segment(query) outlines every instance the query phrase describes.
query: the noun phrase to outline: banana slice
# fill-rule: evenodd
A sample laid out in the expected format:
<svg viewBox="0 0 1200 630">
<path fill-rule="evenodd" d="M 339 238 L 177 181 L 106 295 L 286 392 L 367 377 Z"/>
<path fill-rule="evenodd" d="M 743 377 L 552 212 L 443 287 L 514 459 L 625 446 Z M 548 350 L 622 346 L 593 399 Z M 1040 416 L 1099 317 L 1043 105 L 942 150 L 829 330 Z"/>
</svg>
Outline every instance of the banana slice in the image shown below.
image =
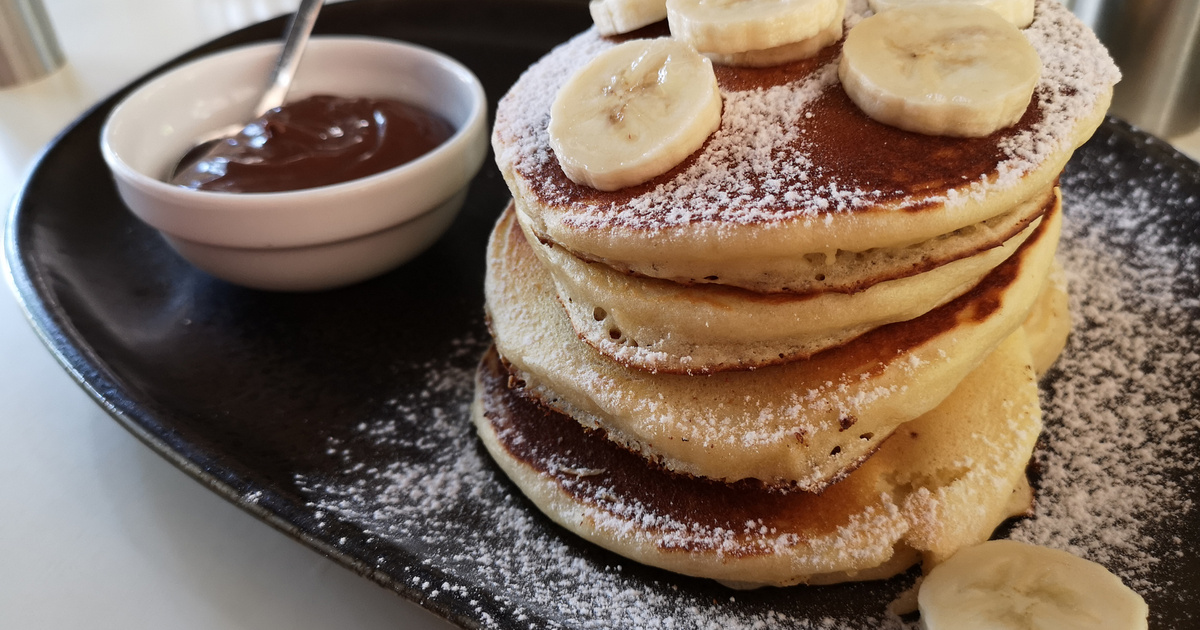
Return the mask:
<svg viewBox="0 0 1200 630">
<path fill-rule="evenodd" d="M 922 630 L 1145 630 L 1148 626 L 1148 607 L 1143 599 L 1102 566 L 1062 551 L 1006 540 L 995 540 L 962 550 L 934 568 L 921 583 L 918 598 Z"/>
<path fill-rule="evenodd" d="M 981 137 L 1016 123 L 1026 111 L 1041 72 L 1041 63 L 1037 53 L 1021 31 L 991 10 L 972 4 L 927 4 L 889 10 L 862 20 L 846 35 L 838 74 L 850 99 L 871 118 L 902 129 L 932 135 Z"/>
<path fill-rule="evenodd" d="M 703 54 L 717 64 L 744 67 L 767 67 L 807 58 L 814 56 L 826 47 L 840 40 L 843 34 L 843 26 L 845 10 L 845 0 L 840 0 L 836 18 L 830 24 L 813 36 L 800 41 L 765 49 L 733 53 L 716 53 L 708 52 Z"/>
<path fill-rule="evenodd" d="M 869 0 L 869 6 L 877 14 L 891 9 L 922 4 L 945 4 L 958 2 L 981 5 L 996 12 L 1002 17 L 1019 28 L 1026 28 L 1033 22 L 1035 0 Z"/>
<path fill-rule="evenodd" d="M 667 0 L 667 17 L 672 35 L 693 45 L 698 50 L 705 53 L 727 54 L 769 49 L 814 37 L 834 21 L 843 19 L 839 0 Z"/>
<path fill-rule="evenodd" d="M 701 146 L 720 125 L 722 99 L 710 61 L 686 44 L 670 38 L 633 40 L 604 51 L 567 81 L 555 97 L 548 129 L 550 144 L 566 176 L 577 183 L 608 191 L 642 183 L 670 170 Z"/>
<path fill-rule="evenodd" d="M 612 35 L 626 33 L 662 20 L 667 17 L 666 0 L 590 0 L 589 9 L 594 23 L 601 35 Z"/>
</svg>

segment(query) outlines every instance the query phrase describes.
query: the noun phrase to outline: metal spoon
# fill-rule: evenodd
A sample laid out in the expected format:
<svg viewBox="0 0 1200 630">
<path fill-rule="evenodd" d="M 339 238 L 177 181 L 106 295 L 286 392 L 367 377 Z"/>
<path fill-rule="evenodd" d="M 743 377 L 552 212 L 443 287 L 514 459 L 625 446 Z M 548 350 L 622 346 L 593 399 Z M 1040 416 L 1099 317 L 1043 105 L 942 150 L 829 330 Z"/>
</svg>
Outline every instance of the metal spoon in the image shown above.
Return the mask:
<svg viewBox="0 0 1200 630">
<path fill-rule="evenodd" d="M 253 120 L 260 118 L 268 112 L 282 105 L 286 97 L 315 22 L 325 0 L 302 0 L 290 21 L 284 37 L 284 45 L 273 69 L 266 89 L 253 111 Z M 213 131 L 202 138 L 180 160 L 172 171 L 169 180 L 174 180 L 178 174 L 205 158 L 222 139 L 233 136 L 245 128 L 246 123 L 230 125 Z"/>
</svg>

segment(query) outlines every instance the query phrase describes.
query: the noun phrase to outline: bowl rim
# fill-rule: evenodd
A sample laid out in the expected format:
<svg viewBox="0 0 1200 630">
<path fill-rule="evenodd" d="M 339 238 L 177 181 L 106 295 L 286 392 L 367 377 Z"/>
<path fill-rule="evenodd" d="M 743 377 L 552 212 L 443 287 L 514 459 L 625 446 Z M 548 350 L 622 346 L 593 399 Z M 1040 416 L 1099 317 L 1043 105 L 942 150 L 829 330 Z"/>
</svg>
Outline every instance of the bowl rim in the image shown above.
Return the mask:
<svg viewBox="0 0 1200 630">
<path fill-rule="evenodd" d="M 270 192 L 234 192 L 198 190 L 172 184 L 135 168 L 123 159 L 111 143 L 114 122 L 126 109 L 126 104 L 148 91 L 152 91 L 168 78 L 226 58 L 250 54 L 262 50 L 278 50 L 282 45 L 282 41 L 270 41 L 247 44 L 206 55 L 168 69 L 151 78 L 121 99 L 108 114 L 101 129 L 99 142 L 102 155 L 112 174 L 156 197 L 200 195 L 206 199 L 246 200 L 240 203 L 289 201 L 299 197 L 307 198 L 316 195 L 340 195 L 375 184 L 382 180 L 402 176 L 404 171 L 416 170 L 448 153 L 467 150 L 475 127 L 486 122 L 487 99 L 480 80 L 472 71 L 456 59 L 432 48 L 400 40 L 380 37 L 355 35 L 313 35 L 308 43 L 309 51 L 330 46 L 362 44 L 393 49 L 407 56 L 425 59 L 465 83 L 470 95 L 470 107 L 464 123 L 458 126 L 453 134 L 433 149 L 410 161 L 373 174 L 342 182 L 302 189 Z"/>
</svg>

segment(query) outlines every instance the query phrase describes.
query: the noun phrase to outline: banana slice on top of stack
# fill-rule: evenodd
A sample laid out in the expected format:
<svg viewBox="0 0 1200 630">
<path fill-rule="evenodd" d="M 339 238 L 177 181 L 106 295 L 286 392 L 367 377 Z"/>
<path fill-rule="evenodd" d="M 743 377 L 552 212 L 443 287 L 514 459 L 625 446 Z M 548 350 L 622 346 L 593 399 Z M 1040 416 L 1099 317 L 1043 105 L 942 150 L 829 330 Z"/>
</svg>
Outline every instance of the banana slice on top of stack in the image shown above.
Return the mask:
<svg viewBox="0 0 1200 630">
<path fill-rule="evenodd" d="M 1072 152 L 1099 125 L 1119 74 L 1098 40 L 1055 0 L 1039 0 L 1028 27 L 985 7 L 1022 4 L 963 0 L 960 7 L 882 0 L 872 9 L 858 0 L 670 0 L 663 3 L 595 0 L 596 26 L 549 53 L 522 76 L 498 105 L 493 140 L 498 165 L 514 197 L 489 241 L 485 301 L 495 347 L 481 363 L 472 415 L 486 447 L 506 473 L 550 518 L 591 541 L 648 564 L 745 587 L 885 578 L 921 560 L 932 567 L 961 548 L 983 542 L 1004 518 L 1030 510 L 1031 494 L 1024 472 L 1041 426 L 1035 374 L 1048 369 L 1070 330 L 1064 296 L 1053 262 L 1063 216 L 1056 178 Z"/>
<path fill-rule="evenodd" d="M 842 37 L 845 0 L 666 0 L 667 18 L 673 36 L 688 43 L 717 62 L 728 65 L 767 66 L 810 57 Z"/>
<path fill-rule="evenodd" d="M 891 9 L 863 21 L 846 37 L 838 75 L 848 96 L 862 111 L 875 120 L 904 130 L 933 135 L 982 137 L 1017 123 L 1026 111 L 1040 75 L 1041 61 L 1037 52 L 1020 31 L 994 11 L 976 4 L 946 5 L 917 5 Z"/>
<path fill-rule="evenodd" d="M 669 170 L 699 148 L 721 122 L 721 96 L 710 62 L 684 43 L 672 39 L 633 40 L 603 52 L 561 88 L 551 109 L 548 130 L 551 145 L 565 174 L 573 181 L 600 190 L 611 191 L 642 183 Z"/>
<path fill-rule="evenodd" d="M 961 5 L 972 4 L 987 8 L 1019 28 L 1027 28 L 1032 22 L 1034 17 L 1035 1 L 1031 0 L 868 0 L 870 8 L 877 14 L 894 8 L 911 7 L 921 5 Z"/>
<path fill-rule="evenodd" d="M 597 31 L 603 35 L 613 35 L 630 32 L 665 19 L 667 14 L 666 0 L 590 0 L 589 10 Z"/>
</svg>

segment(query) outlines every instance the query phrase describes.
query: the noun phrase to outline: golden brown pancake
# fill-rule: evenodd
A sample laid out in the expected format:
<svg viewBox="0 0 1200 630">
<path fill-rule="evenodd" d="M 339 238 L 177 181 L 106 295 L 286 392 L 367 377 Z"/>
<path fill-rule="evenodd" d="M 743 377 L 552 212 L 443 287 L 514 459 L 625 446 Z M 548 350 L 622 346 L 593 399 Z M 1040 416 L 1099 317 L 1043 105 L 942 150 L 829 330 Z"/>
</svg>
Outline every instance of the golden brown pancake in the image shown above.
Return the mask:
<svg viewBox="0 0 1200 630">
<path fill-rule="evenodd" d="M 900 427 L 863 466 L 820 494 L 771 491 L 752 484 L 728 484 L 667 472 L 543 404 L 513 382 L 494 350 L 480 364 L 472 416 L 484 443 L 504 472 L 548 517 L 585 539 L 640 562 L 689 575 L 711 578 L 740 587 L 887 578 L 923 558 L 933 565 L 963 546 L 982 542 L 1005 517 L 1028 512 L 1030 499 L 1024 473 L 1041 427 L 1038 395 L 1027 343 L 1019 328 L 936 409 Z"/>
<path fill-rule="evenodd" d="M 724 103 L 720 127 L 700 149 L 668 173 L 639 185 L 608 193 L 575 184 L 559 168 L 546 132 L 551 102 L 566 78 L 616 42 L 590 30 L 555 49 L 524 74 L 500 102 L 492 141 L 498 165 L 515 199 L 489 239 L 484 297 L 495 346 L 480 364 L 472 418 L 487 449 L 510 478 L 550 518 L 586 539 L 640 562 L 741 587 L 885 578 L 923 559 L 927 567 L 988 536 L 1005 517 L 1029 511 L 1032 496 L 1024 472 L 1041 426 L 1036 377 L 1060 352 L 1070 326 L 1061 285 L 1047 282 L 1062 224 L 1056 178 L 1069 157 L 1100 123 L 1119 72 L 1095 37 L 1056 0 L 1036 0 L 1035 22 L 1024 31 L 1043 62 L 1041 79 L 1020 122 L 982 138 L 935 137 L 902 131 L 873 121 L 850 102 L 837 80 L 838 43 L 805 60 L 761 68 L 715 67 Z M 849 30 L 869 11 L 864 0 L 851 0 L 844 25 Z"/>
<path fill-rule="evenodd" d="M 761 367 L 805 358 L 845 343 L 880 325 L 913 319 L 965 293 L 1020 246 L 1036 226 L 1038 220 L 999 245 L 917 274 L 882 282 L 853 293 L 828 292 L 803 295 L 788 293 L 767 294 L 714 284 L 689 285 L 621 273 L 602 264 L 583 261 L 551 243 L 542 243 L 526 229 L 525 235 L 542 264 L 553 276 L 559 301 L 563 305 L 578 336 L 600 352 L 625 366 L 644 370 L 694 374 Z M 1051 211 L 1057 201 L 1051 190 L 1041 212 Z"/>
<path fill-rule="evenodd" d="M 1017 251 L 964 295 L 915 319 L 879 327 L 842 346 L 806 359 L 754 370 L 691 376 L 631 370 L 615 363 L 578 339 L 556 297 L 552 278 L 542 266 L 510 213 L 500 220 L 489 244 L 485 300 L 496 345 L 519 379 L 550 406 L 591 427 L 603 428 L 610 438 L 675 471 L 729 481 L 751 478 L 771 484 L 818 491 L 857 465 L 897 427 L 935 407 L 999 343 L 1021 325 L 1043 285 L 1058 238 L 1061 214 L 1057 206 Z"/>
<path fill-rule="evenodd" d="M 1026 114 L 1016 125 L 983 138 L 934 137 L 900 130 L 872 121 L 852 104 L 837 81 L 836 65 L 840 47 L 835 45 L 811 59 L 769 68 L 716 68 L 724 102 L 721 126 L 698 152 L 670 172 L 638 186 L 606 193 L 570 182 L 558 166 L 545 134 L 550 104 L 565 78 L 614 43 L 589 30 L 551 52 L 525 73 L 499 104 L 493 138 L 498 165 L 538 239 L 558 245 L 581 259 L 601 262 L 617 270 L 686 283 L 717 283 L 769 292 L 817 288 L 806 255 L 836 260 L 839 252 L 857 253 L 879 248 L 901 248 L 935 239 L 1011 211 L 1051 187 L 1073 150 L 1091 135 L 1105 113 L 1118 71 L 1094 35 L 1056 0 L 1039 0 L 1034 23 L 1024 31 L 1043 60 L 1042 76 Z M 850 27 L 858 18 L 859 5 L 846 19 Z"/>
<path fill-rule="evenodd" d="M 1056 260 L 1039 298 L 1030 312 L 1023 326 L 1030 344 L 1036 373 L 1041 376 L 1050 368 L 1065 348 L 1071 328 L 1071 324 L 1065 275 L 1060 263 Z"/>
<path fill-rule="evenodd" d="M 724 283 L 721 276 L 709 276 L 702 283 L 668 281 L 687 286 L 728 286 L 771 295 L 782 293 L 803 296 L 825 293 L 857 293 L 868 289 L 879 283 L 908 278 L 1000 246 L 1016 237 L 1044 214 L 1046 207 L 1053 199 L 1052 187 L 1003 214 L 931 239 L 902 247 L 886 247 L 854 252 L 843 250 L 803 256 L 777 262 L 781 269 L 785 265 L 789 283 L 784 291 L 776 291 L 764 286 L 747 287 L 734 283 Z M 549 246 L 556 246 L 553 242 L 542 239 L 533 228 L 533 221 L 518 199 L 514 200 L 519 220 L 531 239 Z M 628 275 L 647 278 L 628 269 L 619 270 Z M 581 258 L 587 262 L 601 263 Z"/>
</svg>

